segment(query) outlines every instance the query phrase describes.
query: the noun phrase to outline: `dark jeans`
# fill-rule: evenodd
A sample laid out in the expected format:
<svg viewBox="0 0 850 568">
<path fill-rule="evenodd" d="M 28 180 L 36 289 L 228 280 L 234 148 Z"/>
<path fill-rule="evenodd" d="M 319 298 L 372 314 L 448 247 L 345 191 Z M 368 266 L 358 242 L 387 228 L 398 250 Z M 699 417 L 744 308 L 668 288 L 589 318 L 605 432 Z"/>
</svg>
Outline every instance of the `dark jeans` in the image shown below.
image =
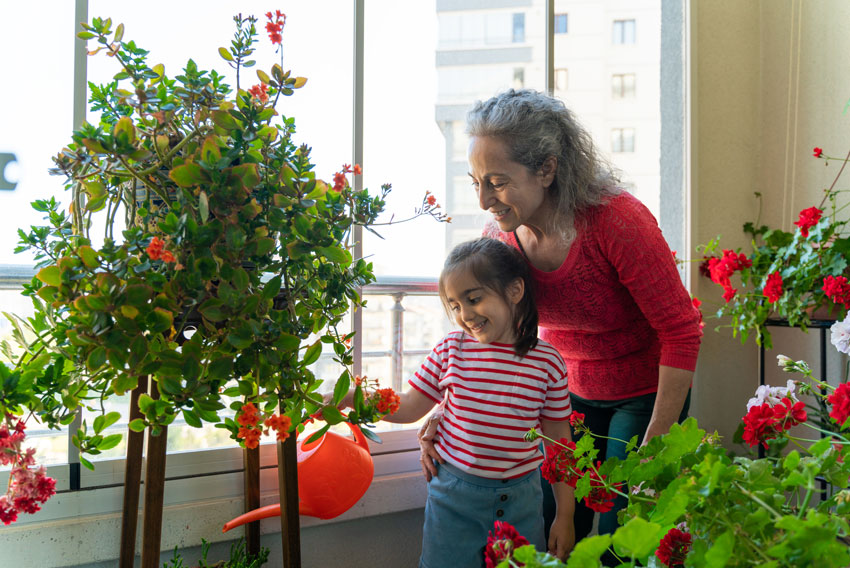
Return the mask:
<svg viewBox="0 0 850 568">
<path fill-rule="evenodd" d="M 572 410 L 585 414 L 585 423 L 593 434 L 617 438 L 628 442 L 634 435 L 638 435 L 640 444 L 649 423 L 655 403 L 656 393 L 616 401 L 591 401 L 571 394 Z M 593 525 L 594 511 L 584 505 L 583 501 L 576 504 L 575 518 L 576 542 L 589 535 Z M 617 512 L 627 506 L 627 500 L 623 497 L 618 496 L 611 511 L 600 515 L 598 530 L 598 534 L 611 534 L 618 528 Z M 598 458 L 601 461 L 614 456 L 625 460 L 625 444 L 619 441 L 597 438 L 594 442 L 599 451 Z M 555 504 L 551 486 L 543 479 L 544 509 L 544 527 L 548 541 L 548 532 L 555 514 Z M 688 414 L 690 399 L 690 390 L 678 421 L 683 422 Z"/>
</svg>

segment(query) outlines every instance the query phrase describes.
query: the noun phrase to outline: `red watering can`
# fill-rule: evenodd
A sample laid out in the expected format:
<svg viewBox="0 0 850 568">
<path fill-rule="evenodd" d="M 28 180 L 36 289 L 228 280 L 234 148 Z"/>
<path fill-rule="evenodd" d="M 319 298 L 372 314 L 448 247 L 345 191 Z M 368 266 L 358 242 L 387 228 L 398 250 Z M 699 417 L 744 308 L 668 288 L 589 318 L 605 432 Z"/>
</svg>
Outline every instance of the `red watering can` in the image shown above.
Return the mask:
<svg viewBox="0 0 850 568">
<path fill-rule="evenodd" d="M 358 426 L 348 423 L 355 440 L 332 432 L 326 432 L 321 438 L 306 444 L 302 438 L 297 444 L 297 461 L 299 508 L 300 514 L 325 519 L 334 518 L 348 510 L 364 495 L 371 483 L 374 472 L 374 466 L 367 441 Z M 223 532 L 249 522 L 280 515 L 280 503 L 253 510 L 233 519 L 224 525 Z"/>
</svg>

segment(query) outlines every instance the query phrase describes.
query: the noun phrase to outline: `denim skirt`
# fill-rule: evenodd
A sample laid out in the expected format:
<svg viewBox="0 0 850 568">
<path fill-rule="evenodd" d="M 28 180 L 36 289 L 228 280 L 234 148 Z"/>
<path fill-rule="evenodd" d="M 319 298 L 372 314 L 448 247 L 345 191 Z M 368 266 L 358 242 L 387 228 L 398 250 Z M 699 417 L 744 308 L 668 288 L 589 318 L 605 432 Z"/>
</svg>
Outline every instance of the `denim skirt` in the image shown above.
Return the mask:
<svg viewBox="0 0 850 568">
<path fill-rule="evenodd" d="M 545 550 L 542 509 L 542 494 L 539 475 L 537 470 L 518 478 L 502 480 L 479 477 L 462 471 L 449 463 L 439 465 L 438 474 L 429 481 L 424 523 L 422 552 L 419 568 L 479 568 L 484 566 L 484 551 L 489 533 L 497 520 L 510 523 L 532 544 L 540 550 Z"/>
</svg>

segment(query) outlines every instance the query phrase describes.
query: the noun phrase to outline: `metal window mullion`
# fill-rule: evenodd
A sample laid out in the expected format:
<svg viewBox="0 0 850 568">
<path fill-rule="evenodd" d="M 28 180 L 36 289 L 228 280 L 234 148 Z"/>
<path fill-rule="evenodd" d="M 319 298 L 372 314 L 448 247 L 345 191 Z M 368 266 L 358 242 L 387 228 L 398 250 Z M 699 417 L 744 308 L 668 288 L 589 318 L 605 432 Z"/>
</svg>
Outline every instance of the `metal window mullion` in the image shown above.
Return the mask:
<svg viewBox="0 0 850 568">
<path fill-rule="evenodd" d="M 364 32 L 365 12 L 365 0 L 354 0 L 354 39 L 353 60 L 354 70 L 353 93 L 353 163 L 363 165 L 363 141 L 364 107 L 363 103 L 364 89 L 364 52 L 365 36 Z M 354 361 L 353 370 L 355 375 L 362 375 L 362 356 L 363 340 L 362 309 L 355 309 L 352 314 L 352 325 L 355 332 L 354 339 Z M 361 226 L 354 226 L 353 235 L 354 244 L 353 257 L 357 259 L 363 258 L 363 231 Z M 354 190 L 360 192 L 363 188 L 363 175 L 353 176 Z M 360 294 L 363 292 L 361 287 Z"/>
<path fill-rule="evenodd" d="M 554 61 L 555 57 L 554 50 L 554 0 L 546 0 L 545 11 L 544 15 L 545 19 L 545 74 L 544 87 L 546 92 L 550 95 L 554 95 Z"/>
<path fill-rule="evenodd" d="M 75 5 L 73 27 L 74 40 L 73 73 L 73 104 L 72 117 L 74 130 L 79 129 L 86 119 L 87 67 L 87 55 L 86 42 L 76 37 L 79 23 L 88 21 L 88 0 L 76 0 Z M 74 421 L 69 425 L 67 435 L 67 445 L 69 469 L 69 487 L 71 491 L 79 490 L 81 485 L 80 474 L 80 456 L 78 448 L 73 444 L 72 438 L 75 432 L 80 428 L 82 421 L 82 410 L 78 409 Z"/>
</svg>

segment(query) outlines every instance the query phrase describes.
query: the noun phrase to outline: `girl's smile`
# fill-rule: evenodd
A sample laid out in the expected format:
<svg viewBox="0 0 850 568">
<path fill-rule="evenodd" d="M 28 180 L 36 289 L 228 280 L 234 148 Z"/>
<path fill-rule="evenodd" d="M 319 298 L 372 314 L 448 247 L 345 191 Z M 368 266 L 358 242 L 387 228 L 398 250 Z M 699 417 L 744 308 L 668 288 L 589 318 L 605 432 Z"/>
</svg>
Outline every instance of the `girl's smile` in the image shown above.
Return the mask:
<svg viewBox="0 0 850 568">
<path fill-rule="evenodd" d="M 460 269 L 451 272 L 445 276 L 446 302 L 456 323 L 466 332 L 482 343 L 498 343 L 513 344 L 516 339 L 516 331 L 514 327 L 514 306 L 524 295 L 524 285 L 520 279 L 513 282 L 506 291 L 506 297 L 489 288 L 483 287 L 469 271 Z"/>
</svg>

